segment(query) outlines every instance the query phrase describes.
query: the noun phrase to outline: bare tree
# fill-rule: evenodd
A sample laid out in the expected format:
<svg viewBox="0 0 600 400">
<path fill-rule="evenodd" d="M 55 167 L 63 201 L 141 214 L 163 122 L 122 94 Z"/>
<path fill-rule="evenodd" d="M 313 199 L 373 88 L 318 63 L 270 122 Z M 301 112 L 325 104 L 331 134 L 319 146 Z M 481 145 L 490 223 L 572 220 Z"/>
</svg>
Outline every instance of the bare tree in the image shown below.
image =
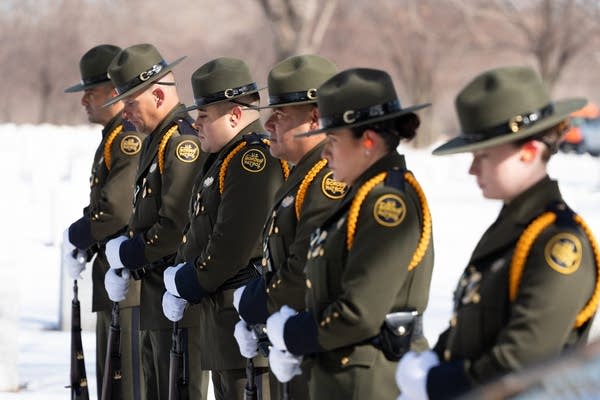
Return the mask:
<svg viewBox="0 0 600 400">
<path fill-rule="evenodd" d="M 337 0 L 258 0 L 268 21 L 273 34 L 273 39 L 277 60 L 281 60 L 295 54 L 302 53 L 309 53 L 318 51 L 337 5 Z"/>
<path fill-rule="evenodd" d="M 487 36 L 487 40 L 492 46 L 516 49 L 527 55 L 533 55 L 537 64 L 542 77 L 551 89 L 556 85 L 565 69 L 572 60 L 594 41 L 600 31 L 600 0 L 495 0 L 481 2 L 479 7 L 467 7 L 470 12 L 490 21 L 494 21 L 500 25 L 495 30 L 479 30 L 478 35 Z M 511 35 L 507 26 L 515 30 L 518 35 Z M 504 34 L 499 33 L 504 30 Z"/>
</svg>

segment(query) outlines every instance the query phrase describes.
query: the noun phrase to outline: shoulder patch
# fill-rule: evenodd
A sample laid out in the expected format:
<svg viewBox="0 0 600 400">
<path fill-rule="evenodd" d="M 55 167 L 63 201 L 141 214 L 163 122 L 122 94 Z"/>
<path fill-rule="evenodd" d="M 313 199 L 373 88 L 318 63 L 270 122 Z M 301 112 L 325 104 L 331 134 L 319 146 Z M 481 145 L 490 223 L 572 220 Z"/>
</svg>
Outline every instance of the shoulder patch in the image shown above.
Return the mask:
<svg viewBox="0 0 600 400">
<path fill-rule="evenodd" d="M 403 221 L 406 215 L 407 209 L 405 202 L 401 197 L 395 194 L 383 194 L 377 200 L 373 208 L 373 214 L 376 221 L 381 225 L 388 227 L 394 227 L 400 225 Z"/>
<path fill-rule="evenodd" d="M 323 177 L 321 184 L 321 188 L 324 195 L 332 199 L 336 200 L 342 198 L 346 194 L 347 188 L 346 184 L 333 178 L 333 172 L 329 170 Z"/>
<path fill-rule="evenodd" d="M 120 148 L 121 152 L 127 155 L 131 156 L 136 154 L 140 152 L 142 145 L 142 141 L 135 135 L 130 135 L 124 136 L 120 143 Z"/>
<path fill-rule="evenodd" d="M 183 162 L 190 163 L 196 161 L 199 156 L 200 152 L 199 145 L 198 147 L 197 143 L 191 140 L 184 140 L 178 144 L 176 150 L 176 155 L 179 160 Z"/>
<path fill-rule="evenodd" d="M 261 171 L 265 168 L 266 164 L 266 156 L 261 150 L 257 149 L 249 149 L 242 155 L 241 160 L 241 164 L 244 169 L 250 172 L 256 173 Z"/>
<path fill-rule="evenodd" d="M 579 267 L 581 263 L 582 253 L 582 244 L 580 239 L 574 234 L 563 232 L 555 235 L 548 241 L 545 247 L 544 253 L 547 264 L 553 269 L 560 273 L 568 275 L 576 271 Z"/>
</svg>

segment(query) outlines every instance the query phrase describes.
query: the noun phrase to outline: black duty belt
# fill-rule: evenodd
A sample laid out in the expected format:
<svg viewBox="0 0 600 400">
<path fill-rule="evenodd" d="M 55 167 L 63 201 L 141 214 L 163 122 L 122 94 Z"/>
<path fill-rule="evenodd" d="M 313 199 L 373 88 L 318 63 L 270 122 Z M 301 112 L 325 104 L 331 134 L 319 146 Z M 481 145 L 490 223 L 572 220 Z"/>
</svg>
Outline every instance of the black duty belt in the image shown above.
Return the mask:
<svg viewBox="0 0 600 400">
<path fill-rule="evenodd" d="M 248 266 L 247 266 L 238 271 L 236 275 L 229 279 L 224 282 L 216 291 L 221 291 L 231 289 L 236 289 L 246 284 L 250 281 L 256 278 L 261 276 L 259 271 L 260 265 L 260 259 L 252 259 Z"/>
</svg>

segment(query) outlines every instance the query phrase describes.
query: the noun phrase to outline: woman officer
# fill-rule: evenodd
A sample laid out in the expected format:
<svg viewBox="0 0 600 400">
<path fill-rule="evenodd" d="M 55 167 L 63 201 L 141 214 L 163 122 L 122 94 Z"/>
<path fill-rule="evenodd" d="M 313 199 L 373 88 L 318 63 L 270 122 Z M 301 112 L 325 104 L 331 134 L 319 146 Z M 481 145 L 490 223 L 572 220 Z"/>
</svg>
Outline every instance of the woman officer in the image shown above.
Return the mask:
<svg viewBox="0 0 600 400">
<path fill-rule="evenodd" d="M 326 131 L 328 140 L 323 151 L 335 178 L 349 185 L 349 193 L 326 221 L 313 235 L 306 265 L 307 284 L 306 310 L 294 310 L 286 306 L 267 319 L 267 332 L 273 346 L 269 359 L 271 370 L 284 382 L 300 371 L 298 365 L 302 359 L 313 364 L 309 385 L 310 397 L 316 399 L 388 399 L 398 392 L 394 382 L 394 371 L 399 354 L 411 347 L 411 332 L 413 348 L 424 350 L 428 345 L 421 333 L 421 314 L 426 308 L 433 264 L 433 247 L 431 235 L 431 218 L 425 197 L 413 174 L 408 171 L 403 156 L 395 151 L 401 139 L 409 140 L 415 136 L 419 121 L 415 111 L 428 105 L 402 108 L 389 75 L 384 71 L 360 68 L 343 71 L 326 81 L 318 90 L 321 129 L 300 135 L 308 136 Z M 392 331 L 403 333 L 396 337 Z"/>
<path fill-rule="evenodd" d="M 456 107 L 463 134 L 434 150 L 437 155 L 467 152 L 473 152 L 473 161 L 469 173 L 475 176 L 485 198 L 502 200 L 503 206 L 497 219 L 484 234 L 474 251 L 454 293 L 454 312 L 448 329 L 442 333 L 433 352 L 406 354 L 398 365 L 397 378 L 404 399 L 452 398 L 474 387 L 506 373 L 519 370 L 533 363 L 559 355 L 566 348 L 585 342 L 598 302 L 598 251 L 591 233 L 585 222 L 568 207 L 562 198 L 556 181 L 547 176 L 547 161 L 556 151 L 567 126 L 565 121 L 569 114 L 585 105 L 585 99 L 571 99 L 552 102 L 539 76 L 532 69 L 521 67 L 506 67 L 484 72 L 467 85 L 456 98 Z"/>
</svg>

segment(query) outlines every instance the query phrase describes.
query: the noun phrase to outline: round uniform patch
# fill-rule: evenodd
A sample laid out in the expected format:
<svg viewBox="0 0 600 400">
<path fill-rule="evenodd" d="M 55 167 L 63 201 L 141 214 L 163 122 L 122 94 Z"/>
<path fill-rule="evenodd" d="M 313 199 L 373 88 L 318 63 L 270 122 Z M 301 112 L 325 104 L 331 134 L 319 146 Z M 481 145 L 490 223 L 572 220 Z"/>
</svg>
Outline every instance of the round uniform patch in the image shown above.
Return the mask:
<svg viewBox="0 0 600 400">
<path fill-rule="evenodd" d="M 346 193 L 347 189 L 347 185 L 340 181 L 335 180 L 333 177 L 333 172 L 331 171 L 324 175 L 321 183 L 321 187 L 323 194 L 332 199 L 339 199 L 343 197 Z"/>
<path fill-rule="evenodd" d="M 190 140 L 185 140 L 179 143 L 176 149 L 176 155 L 179 160 L 183 162 L 190 163 L 195 161 L 198 157 L 200 153 L 199 147 L 194 141 Z"/>
<path fill-rule="evenodd" d="M 263 152 L 258 149 L 250 149 L 244 153 L 241 159 L 241 163 L 243 168 L 248 171 L 256 173 L 261 171 L 265 168 L 266 164 L 266 158 Z"/>
<path fill-rule="evenodd" d="M 127 135 L 121 140 L 120 145 L 120 150 L 125 154 L 131 156 L 137 154 L 141 150 L 142 144 L 141 140 L 137 136 L 133 135 Z"/>
<path fill-rule="evenodd" d="M 376 202 L 373 209 L 373 214 L 376 221 L 381 225 L 388 227 L 394 227 L 399 225 L 404 219 L 406 215 L 406 205 L 404 201 L 400 196 L 393 194 L 387 194 L 379 197 Z"/>
<path fill-rule="evenodd" d="M 553 236 L 546 244 L 544 253 L 546 261 L 551 268 L 562 274 L 570 274 L 576 271 L 579 267 L 581 263 L 582 253 L 582 243 L 578 237 L 570 233 L 560 233 Z"/>
</svg>

